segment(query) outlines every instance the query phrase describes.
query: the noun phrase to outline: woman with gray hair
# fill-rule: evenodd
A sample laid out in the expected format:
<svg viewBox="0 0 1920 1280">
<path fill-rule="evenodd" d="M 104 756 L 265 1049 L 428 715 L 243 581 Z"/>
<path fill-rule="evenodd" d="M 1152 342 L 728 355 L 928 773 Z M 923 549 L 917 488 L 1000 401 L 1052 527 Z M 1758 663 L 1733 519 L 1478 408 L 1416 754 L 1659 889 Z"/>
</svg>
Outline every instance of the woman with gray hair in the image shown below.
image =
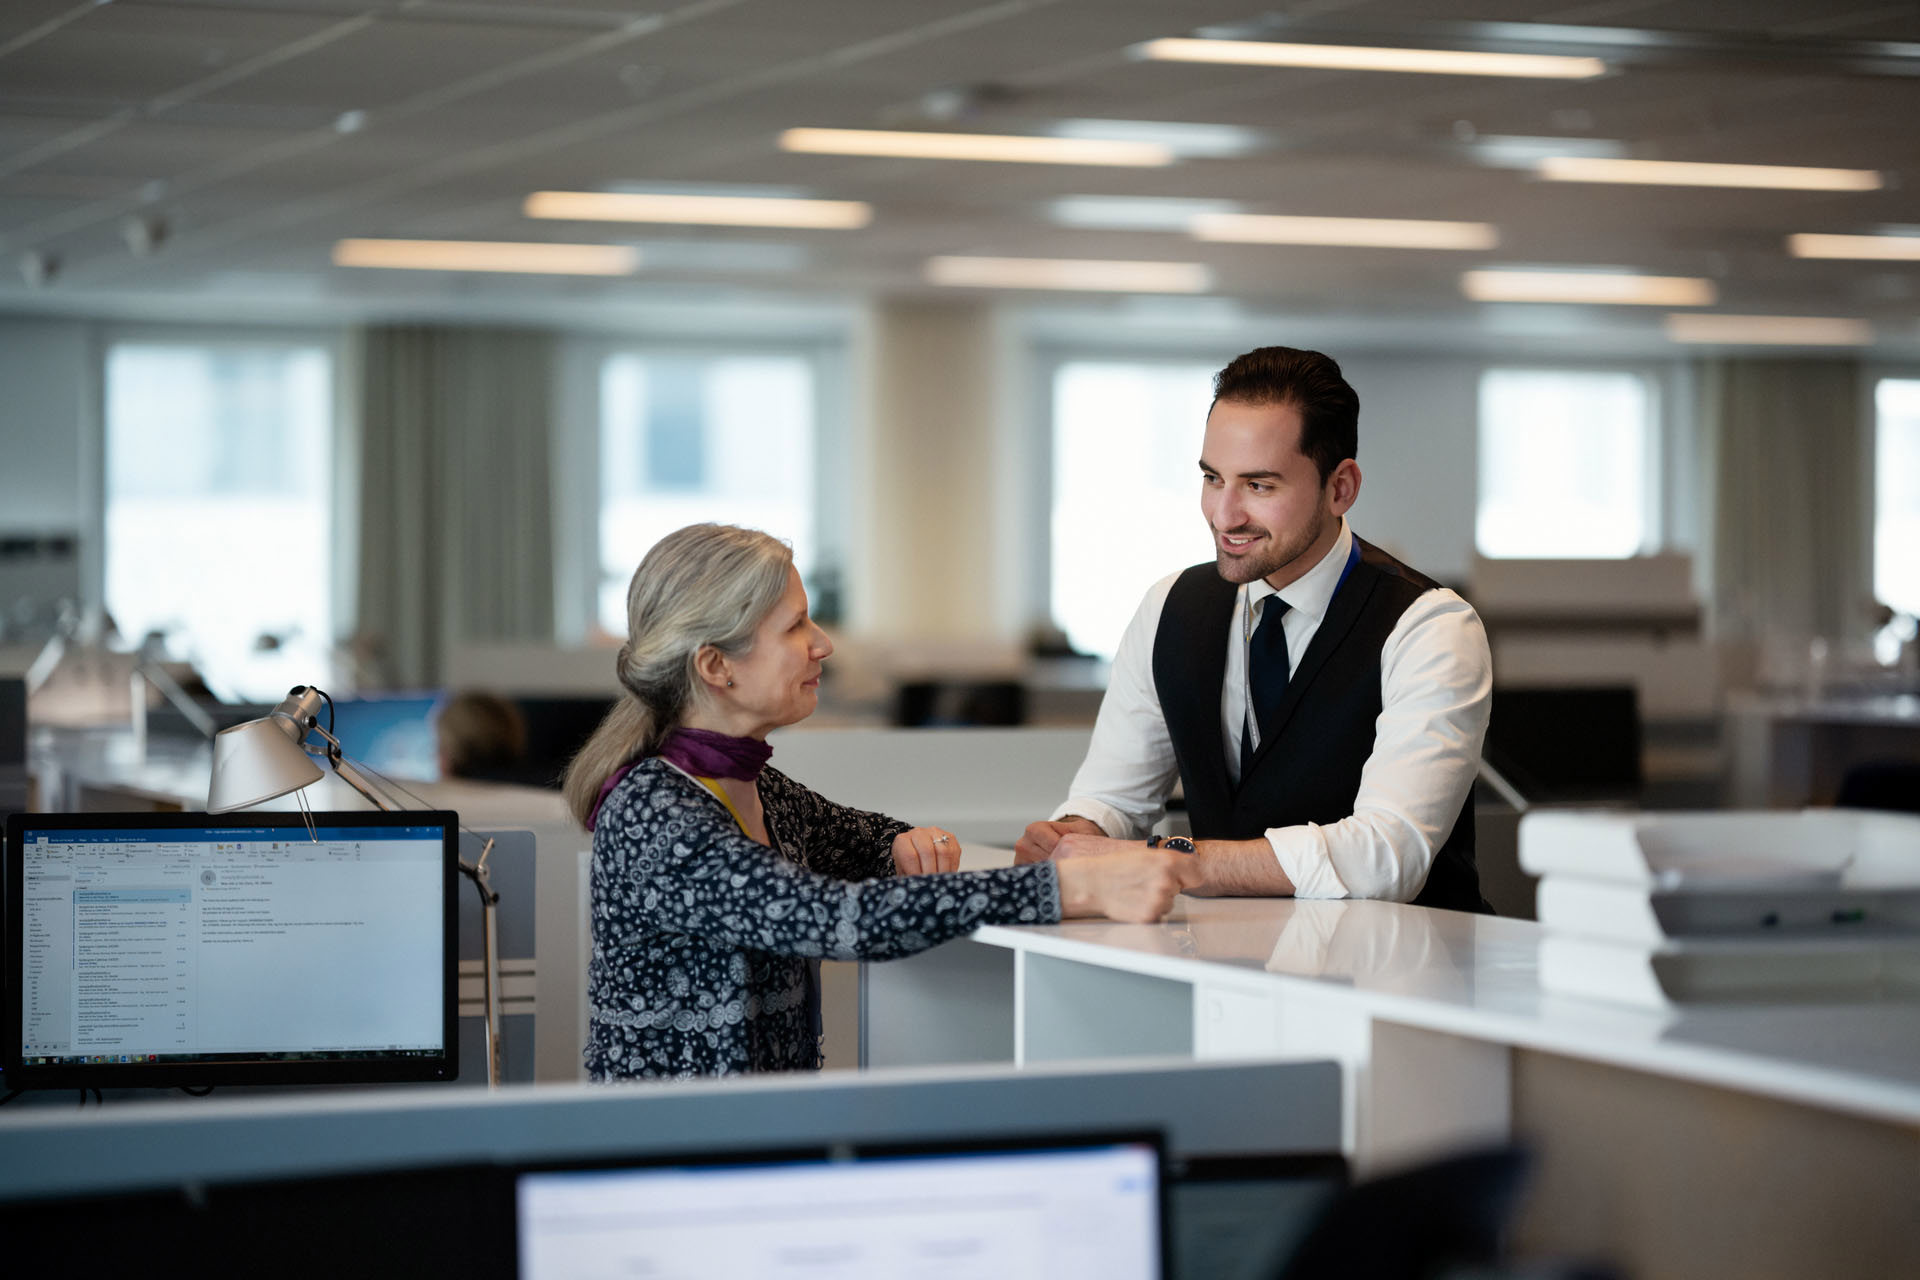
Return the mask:
<svg viewBox="0 0 1920 1280">
<path fill-rule="evenodd" d="M 807 597 L 786 545 L 761 532 L 706 523 L 678 530 L 649 550 L 628 588 L 629 637 L 616 667 L 625 693 L 568 768 L 564 791 L 573 814 L 592 831 L 589 1073 L 596 1081 L 818 1068 L 818 1000 L 809 961 L 904 957 L 988 923 L 1051 923 L 1073 914 L 1139 922 L 1158 920 L 1194 875 L 1183 854 L 1148 849 L 984 871 L 958 872 L 959 843 L 950 833 L 836 805 L 768 767 L 767 733 L 811 715 L 831 641 L 809 617 Z"/>
</svg>

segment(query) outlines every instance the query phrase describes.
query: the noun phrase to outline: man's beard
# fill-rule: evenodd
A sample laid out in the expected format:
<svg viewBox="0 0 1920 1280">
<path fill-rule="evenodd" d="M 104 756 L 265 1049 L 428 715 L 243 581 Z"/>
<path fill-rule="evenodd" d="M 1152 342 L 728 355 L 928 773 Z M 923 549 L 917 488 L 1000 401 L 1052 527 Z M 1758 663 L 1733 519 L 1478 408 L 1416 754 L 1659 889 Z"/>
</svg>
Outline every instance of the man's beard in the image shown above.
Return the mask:
<svg viewBox="0 0 1920 1280">
<path fill-rule="evenodd" d="M 1310 549 L 1321 536 L 1326 526 L 1326 517 L 1322 512 L 1310 528 L 1304 530 L 1294 539 L 1284 542 L 1268 542 L 1266 553 L 1252 556 L 1230 557 L 1216 548 L 1216 566 L 1221 578 L 1230 583 L 1243 584 L 1267 577 L 1287 566 Z"/>
</svg>

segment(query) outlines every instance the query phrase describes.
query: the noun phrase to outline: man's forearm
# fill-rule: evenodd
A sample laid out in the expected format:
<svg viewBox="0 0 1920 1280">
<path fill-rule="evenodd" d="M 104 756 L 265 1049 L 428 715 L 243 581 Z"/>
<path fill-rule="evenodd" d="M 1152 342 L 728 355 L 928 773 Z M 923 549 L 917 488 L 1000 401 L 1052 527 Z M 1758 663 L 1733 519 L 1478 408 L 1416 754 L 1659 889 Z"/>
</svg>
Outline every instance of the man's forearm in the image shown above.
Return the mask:
<svg viewBox="0 0 1920 1280">
<path fill-rule="evenodd" d="M 1203 884 L 1185 891 L 1195 896 L 1291 896 L 1296 888 L 1281 867 L 1270 842 L 1264 838 L 1243 841 L 1205 840 L 1196 842 L 1196 857 L 1200 860 L 1205 877 Z"/>
</svg>

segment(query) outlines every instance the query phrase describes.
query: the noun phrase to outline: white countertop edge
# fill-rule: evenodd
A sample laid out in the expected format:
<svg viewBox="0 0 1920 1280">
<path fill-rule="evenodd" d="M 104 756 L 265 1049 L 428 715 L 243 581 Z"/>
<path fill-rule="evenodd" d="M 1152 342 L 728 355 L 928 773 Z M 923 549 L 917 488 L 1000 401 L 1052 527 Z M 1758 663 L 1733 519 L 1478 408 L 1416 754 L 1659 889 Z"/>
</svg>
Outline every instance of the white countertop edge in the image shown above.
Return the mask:
<svg viewBox="0 0 1920 1280">
<path fill-rule="evenodd" d="M 1676 1041 L 1623 1039 L 1600 1030 L 1543 1025 L 1528 1018 L 1391 992 L 1372 991 L 1297 975 L 1266 972 L 1209 960 L 1148 953 L 1058 936 L 1025 926 L 981 926 L 970 935 L 975 942 L 1193 985 L 1202 980 L 1219 980 L 1244 989 L 1269 984 L 1357 1004 L 1371 1016 L 1408 1026 L 1566 1056 L 1770 1097 L 1877 1120 L 1920 1123 L 1920 1089 L 1863 1077 L 1836 1069 L 1774 1060 L 1751 1052 Z M 1662 1018 L 1660 1012 L 1554 995 L 1618 1017 Z"/>
</svg>

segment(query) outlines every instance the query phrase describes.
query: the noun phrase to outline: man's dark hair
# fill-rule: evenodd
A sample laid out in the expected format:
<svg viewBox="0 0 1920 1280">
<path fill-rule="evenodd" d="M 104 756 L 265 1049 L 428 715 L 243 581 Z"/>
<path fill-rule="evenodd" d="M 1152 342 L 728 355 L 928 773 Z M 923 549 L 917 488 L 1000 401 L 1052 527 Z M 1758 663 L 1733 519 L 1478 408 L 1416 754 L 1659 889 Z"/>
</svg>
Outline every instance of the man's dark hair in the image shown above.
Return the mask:
<svg viewBox="0 0 1920 1280">
<path fill-rule="evenodd" d="M 1302 419 L 1300 451 L 1315 463 L 1323 486 L 1340 461 L 1357 456 L 1358 397 L 1332 358 L 1318 352 L 1276 346 L 1256 349 L 1234 359 L 1214 377 L 1214 400 L 1254 405 L 1287 404 L 1297 409 Z"/>
</svg>

